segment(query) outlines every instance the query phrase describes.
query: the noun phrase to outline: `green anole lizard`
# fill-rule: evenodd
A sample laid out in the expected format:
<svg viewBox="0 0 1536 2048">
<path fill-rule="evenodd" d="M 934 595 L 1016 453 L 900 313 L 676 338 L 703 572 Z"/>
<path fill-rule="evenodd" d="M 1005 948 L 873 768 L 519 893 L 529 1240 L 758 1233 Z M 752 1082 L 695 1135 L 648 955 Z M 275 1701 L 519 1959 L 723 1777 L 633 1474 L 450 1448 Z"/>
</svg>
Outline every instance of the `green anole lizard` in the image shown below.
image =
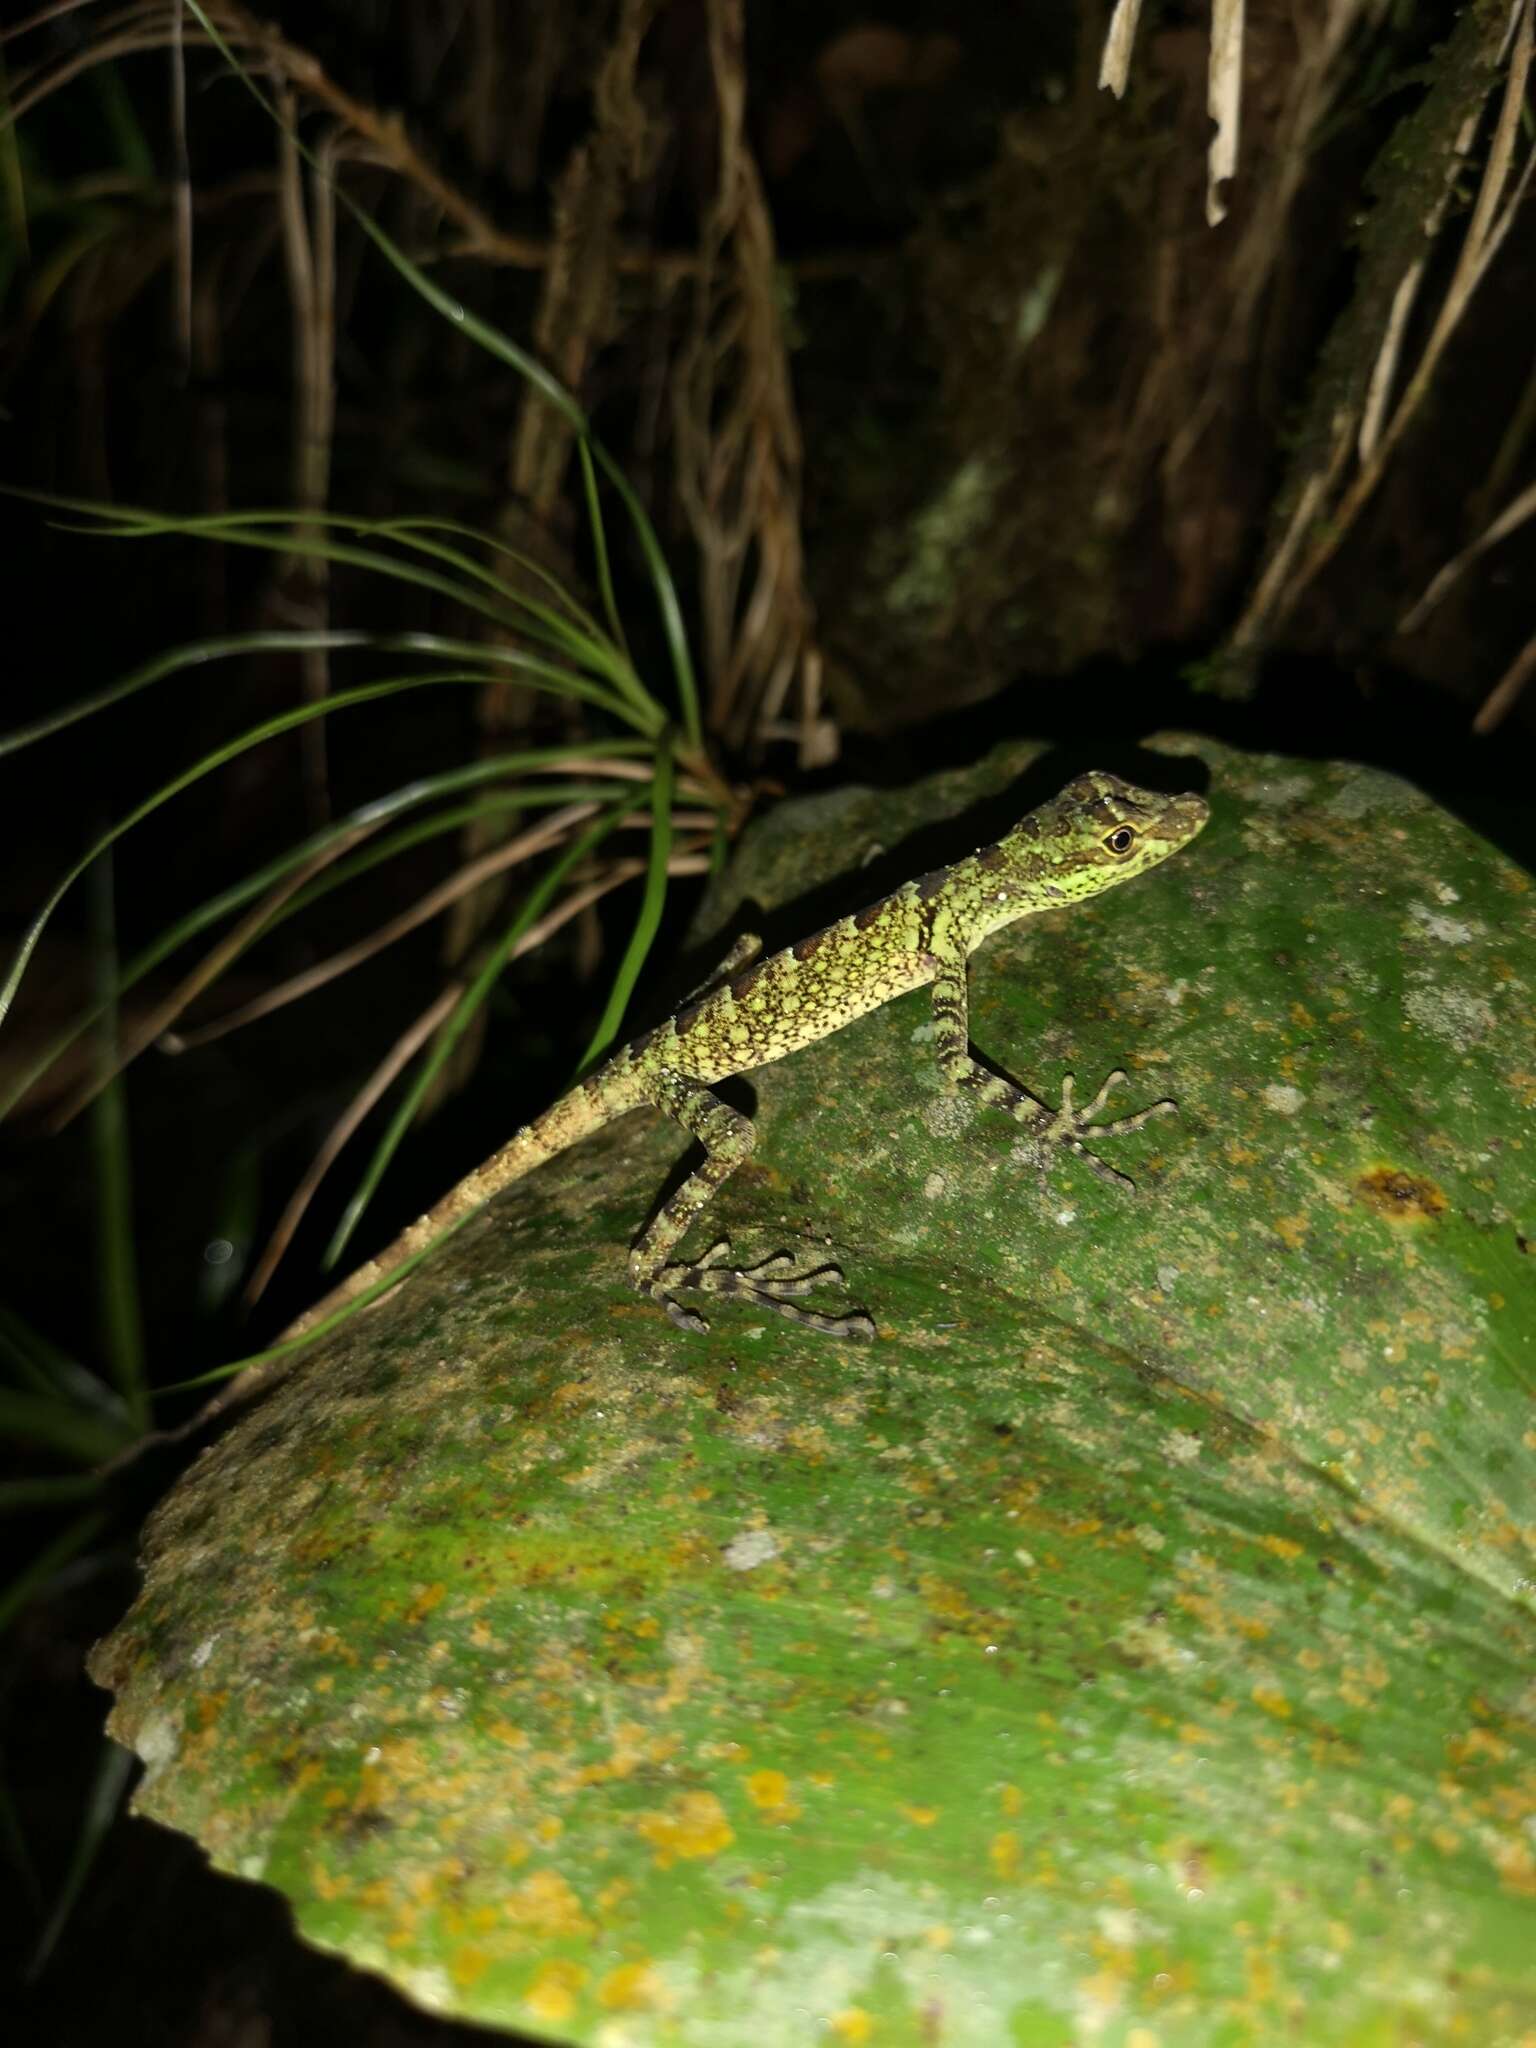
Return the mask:
<svg viewBox="0 0 1536 2048">
<path fill-rule="evenodd" d="M 702 1145 L 706 1156 L 639 1236 L 630 1256 L 630 1283 L 689 1332 L 708 1328 L 703 1318 L 676 1298 L 684 1290 L 740 1299 L 843 1339 L 873 1336 L 874 1325 L 862 1312 L 835 1317 L 802 1308 L 798 1301 L 819 1282 L 843 1279 L 835 1265 L 799 1274 L 784 1253 L 748 1270 L 729 1264 L 723 1242 L 695 1263 L 671 1263 L 672 1251 L 718 1189 L 753 1152 L 753 1123 L 711 1091 L 711 1083 L 770 1064 L 829 1035 L 902 993 L 931 983 L 938 1059 L 947 1086 L 969 1089 L 1025 1126 L 1044 1164 L 1063 1149 L 1107 1181 L 1130 1189 L 1129 1179 L 1097 1157 L 1086 1141 L 1118 1137 L 1177 1109 L 1170 1099 L 1100 1125 L 1094 1122 L 1124 1072 L 1114 1071 L 1087 1105 L 1075 1106 L 1068 1075 L 1057 1111 L 971 1059 L 967 1028 L 967 958 L 990 934 L 1018 919 L 1097 895 L 1166 859 L 1194 838 L 1208 820 L 1208 807 L 1198 795 L 1161 796 L 1097 771 L 1079 776 L 996 843 L 913 881 L 864 909 L 763 960 L 758 938 L 742 938 L 703 989 L 668 1020 L 637 1038 L 573 1088 L 285 1332 L 284 1348 L 411 1261 L 512 1182 L 606 1124 L 643 1105 L 659 1108 Z"/>
</svg>

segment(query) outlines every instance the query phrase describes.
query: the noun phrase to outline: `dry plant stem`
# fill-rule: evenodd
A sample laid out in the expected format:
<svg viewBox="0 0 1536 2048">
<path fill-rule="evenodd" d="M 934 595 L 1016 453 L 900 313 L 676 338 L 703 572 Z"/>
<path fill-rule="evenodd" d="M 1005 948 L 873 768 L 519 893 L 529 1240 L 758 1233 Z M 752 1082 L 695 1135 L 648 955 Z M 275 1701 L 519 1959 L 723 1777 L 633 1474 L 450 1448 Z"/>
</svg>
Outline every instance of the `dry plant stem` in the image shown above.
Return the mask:
<svg viewBox="0 0 1536 2048">
<path fill-rule="evenodd" d="M 616 331 L 617 227 L 636 187 L 653 171 L 663 138 L 661 127 L 647 111 L 637 80 L 641 46 L 655 13 L 655 0 L 620 0 L 610 44 L 595 76 L 592 127 L 561 173 L 554 196 L 553 229 L 534 327 L 534 343 L 539 354 L 571 392 L 582 392 L 592 354 Z M 530 387 L 522 397 L 510 470 L 511 490 L 527 502 L 537 523 L 547 524 L 563 486 L 575 432 L 570 422 Z"/>
<path fill-rule="evenodd" d="M 1400 621 L 1398 632 L 1404 634 L 1414 631 L 1426 616 L 1442 599 L 1470 564 L 1485 551 L 1536 515 L 1536 483 L 1516 498 L 1485 530 L 1478 538 L 1439 571 L 1420 599 Z"/>
<path fill-rule="evenodd" d="M 1103 43 L 1098 81 L 1100 88 L 1110 90 L 1117 99 L 1123 97 L 1128 81 L 1130 64 L 1142 0 L 1115 0 L 1115 6 Z"/>
<path fill-rule="evenodd" d="M 293 501 L 302 512 L 322 512 L 327 502 L 334 414 L 335 280 L 335 200 L 329 176 L 336 158 L 333 137 L 320 144 L 322 171 L 310 177 L 310 208 L 306 210 L 304 170 L 293 134 L 300 113 L 293 93 L 285 85 L 279 98 L 284 121 L 278 135 L 280 215 L 292 320 L 293 374 L 296 395 L 292 463 Z M 323 557 L 299 549 L 288 559 L 289 581 L 285 609 L 297 622 L 319 631 L 329 622 L 329 565 Z M 307 816 L 311 830 L 324 826 L 330 815 L 325 721 L 316 718 L 301 728 L 300 743 Z M 329 653 L 315 648 L 301 655 L 301 689 L 305 703 L 322 702 L 330 692 Z"/>
<path fill-rule="evenodd" d="M 1536 148 L 1529 153 L 1518 183 L 1500 214 L 1497 210 L 1510 172 L 1532 55 L 1532 16 L 1536 0 L 1522 0 L 1501 110 L 1478 195 L 1446 295 L 1421 356 L 1392 417 L 1314 547 L 1282 595 L 1278 610 L 1286 613 L 1336 552 L 1380 481 L 1389 460 L 1425 398 L 1443 354 L 1522 204 L 1536 163 Z"/>
<path fill-rule="evenodd" d="M 253 942 L 280 907 L 317 874 L 379 828 L 378 824 L 365 824 L 336 840 L 274 886 L 210 951 L 160 1004 L 151 1009 L 119 1044 L 113 1061 L 92 1072 L 56 1109 L 47 1128 L 56 1135 L 95 1098 L 101 1089 L 168 1028 L 176 1016 L 208 986 Z"/>
<path fill-rule="evenodd" d="M 692 330 L 675 378 L 676 470 L 678 489 L 702 556 L 701 602 L 710 727 L 741 747 L 776 721 L 797 675 L 802 677 L 802 703 L 815 706 L 818 683 L 807 667 L 813 620 L 805 584 L 799 509 L 802 456 L 776 290 L 776 258 L 771 221 L 745 131 L 742 0 L 708 0 L 709 44 L 719 132 L 716 194 L 704 221 Z M 814 749 L 821 722 L 812 714 L 801 731 L 802 753 Z"/>
<path fill-rule="evenodd" d="M 1480 736 L 1490 733 L 1500 724 L 1524 689 L 1536 676 L 1536 635 L 1528 642 L 1481 706 L 1473 721 L 1472 731 Z"/>
<path fill-rule="evenodd" d="M 540 826 L 467 863 L 405 911 L 360 940 L 237 1008 L 185 1032 L 162 1035 L 160 1048 L 175 1055 L 196 1049 L 270 1014 L 344 974 L 391 945 L 498 872 L 532 858 L 569 836 L 570 829 L 596 814 L 599 805 L 589 802 L 558 812 Z M 674 823 L 680 829 L 708 829 L 716 820 L 713 812 L 675 812 Z M 630 829 L 650 830 L 648 819 L 625 821 Z"/>
<path fill-rule="evenodd" d="M 172 155 L 174 170 L 175 294 L 176 327 L 184 368 L 190 370 L 192 362 L 193 225 L 192 190 L 186 120 L 186 89 L 183 0 L 173 0 L 173 30 L 170 57 Z"/>
<path fill-rule="evenodd" d="M 1369 463 L 1377 450 L 1410 314 L 1428 263 L 1428 250 L 1438 235 L 1457 180 L 1476 136 L 1478 115 L 1469 116 L 1456 138 L 1441 194 L 1424 225 L 1426 253 L 1408 267 L 1394 295 L 1384 338 L 1372 371 L 1358 437 L 1358 452 L 1362 465 Z"/>
<path fill-rule="evenodd" d="M 450 982 L 399 1037 L 332 1126 L 280 1216 L 242 1293 L 247 1306 L 255 1303 L 265 1289 L 327 1172 L 354 1132 L 409 1061 L 446 1019 L 465 990 L 462 983 Z"/>
<path fill-rule="evenodd" d="M 409 1060 L 445 1020 L 463 993 L 463 983 L 454 982 L 411 1024 L 338 1118 L 290 1199 L 246 1287 L 244 1299 L 252 1304 L 265 1288 L 324 1177 L 351 1136 Z M 574 890 L 523 934 L 508 955 L 508 962 L 536 949 L 567 922 L 580 915 L 607 893 L 646 871 L 647 862 L 631 858 L 613 865 L 599 879 Z M 668 863 L 669 875 L 707 873 L 709 861 L 702 852 L 675 855 Z"/>
</svg>

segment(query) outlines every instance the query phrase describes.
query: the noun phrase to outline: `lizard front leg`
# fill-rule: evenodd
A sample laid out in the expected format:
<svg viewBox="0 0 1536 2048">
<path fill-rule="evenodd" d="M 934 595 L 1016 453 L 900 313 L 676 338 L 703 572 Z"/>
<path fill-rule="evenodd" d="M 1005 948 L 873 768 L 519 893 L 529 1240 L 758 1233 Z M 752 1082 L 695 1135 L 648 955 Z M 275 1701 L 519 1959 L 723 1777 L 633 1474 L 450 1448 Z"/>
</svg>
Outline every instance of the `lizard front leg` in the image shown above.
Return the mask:
<svg viewBox="0 0 1536 2048">
<path fill-rule="evenodd" d="M 842 1273 L 834 1264 L 806 1273 L 795 1273 L 788 1254 L 777 1254 L 749 1269 L 728 1264 L 728 1244 L 717 1242 L 698 1264 L 668 1264 L 670 1253 L 724 1182 L 751 1154 L 756 1136 L 752 1123 L 702 1084 L 665 1069 L 647 1089 L 649 1099 L 703 1145 L 706 1157 L 662 1207 L 634 1245 L 630 1260 L 631 1285 L 662 1305 L 673 1322 L 687 1331 L 702 1332 L 709 1327 L 704 1318 L 678 1303 L 673 1290 L 687 1288 L 748 1301 L 801 1324 L 838 1337 L 872 1337 L 874 1325 L 866 1315 L 828 1316 L 798 1306 L 797 1300 L 821 1281 L 841 1281 Z"/>
<path fill-rule="evenodd" d="M 940 1066 L 949 1087 L 973 1089 L 988 1105 L 1002 1109 L 1024 1125 L 1037 1148 L 1043 1180 L 1056 1148 L 1072 1153 L 1105 1182 L 1132 1190 L 1136 1183 L 1101 1159 L 1086 1141 L 1112 1139 L 1138 1130 L 1153 1118 L 1178 1112 L 1172 1099 L 1160 1100 L 1139 1111 L 1104 1123 L 1095 1123 L 1112 1090 L 1127 1079 L 1123 1070 L 1113 1070 L 1090 1102 L 1079 1108 L 1073 1101 L 1073 1076 L 1063 1076 L 1061 1106 L 1055 1110 L 1015 1084 L 979 1065 L 970 1055 L 967 1018 L 967 967 L 963 953 L 942 957 L 931 989 Z"/>
</svg>

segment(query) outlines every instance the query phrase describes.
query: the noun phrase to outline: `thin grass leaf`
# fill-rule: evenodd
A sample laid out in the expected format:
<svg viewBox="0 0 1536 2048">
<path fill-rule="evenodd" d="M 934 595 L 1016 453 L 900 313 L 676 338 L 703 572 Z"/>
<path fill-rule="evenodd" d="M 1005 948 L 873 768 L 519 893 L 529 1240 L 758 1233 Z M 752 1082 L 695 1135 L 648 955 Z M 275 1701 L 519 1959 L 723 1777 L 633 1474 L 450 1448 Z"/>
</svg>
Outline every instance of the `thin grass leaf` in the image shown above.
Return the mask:
<svg viewBox="0 0 1536 2048">
<path fill-rule="evenodd" d="M 393 1289 L 479 1213 L 472 1210 L 449 1225 L 429 1244 L 391 1268 L 389 1272 L 297 1337 L 287 1339 L 242 1358 L 183 1381 L 157 1387 L 156 1397 L 183 1394 L 226 1382 L 248 1372 L 256 1372 L 295 1355 L 336 1330 Z"/>
<path fill-rule="evenodd" d="M 286 652 L 363 647 L 371 645 L 368 634 L 307 631 L 248 633 L 190 643 L 141 666 L 108 687 L 29 724 L 0 735 L 0 757 L 42 740 L 166 677 L 205 662 L 251 653 Z"/>
<path fill-rule="evenodd" d="M 620 646 L 626 645 L 613 587 L 606 537 L 590 443 L 582 436 L 577 443 L 584 495 L 593 545 L 598 586 L 610 632 Z"/>
<path fill-rule="evenodd" d="M 92 1498 L 100 1491 L 103 1481 L 97 1472 L 85 1472 L 0 1481 L 0 1515 L 70 1505 Z"/>
<path fill-rule="evenodd" d="M 32 1983 L 41 1975 L 75 1906 L 100 1847 L 120 1811 L 127 1788 L 137 1763 L 136 1756 L 107 1737 L 103 1737 L 101 1756 L 75 1838 L 70 1860 L 57 1898 L 26 1969 L 25 1982 Z"/>
<path fill-rule="evenodd" d="M 590 754 L 591 742 L 578 741 L 552 747 L 492 756 L 406 784 L 369 802 L 210 898 L 174 922 L 124 967 L 113 990 L 116 999 L 197 934 L 273 887 L 295 867 L 303 865 L 336 840 L 446 794 L 507 775 L 538 772 L 563 759 Z M 102 1013 L 98 1002 L 55 1035 L 0 1098 L 0 1119 L 10 1112 Z M 602 741 L 604 755 L 650 754 L 647 741 L 619 738 Z M 4 1330 L 4 1311 L 0 1309 L 0 1339 Z"/>
<path fill-rule="evenodd" d="M 395 532 L 426 531 L 445 531 L 483 546 L 512 562 L 525 574 L 544 584 L 577 625 L 595 638 L 601 638 L 602 629 L 592 615 L 550 569 L 535 558 L 514 548 L 494 534 L 454 521 L 428 515 L 407 515 L 378 522 L 379 530 L 386 536 Z M 503 584 L 510 592 L 515 586 Z"/>
<path fill-rule="evenodd" d="M 0 1305 L 0 1359 L 39 1393 L 93 1409 L 120 1421 L 123 1415 L 120 1396 L 91 1370 L 54 1343 L 14 1311 Z"/>
<path fill-rule="evenodd" d="M 26 1564 L 0 1591 L 0 1634 L 4 1631 L 29 1604 L 42 1593 L 56 1573 L 90 1543 L 106 1524 L 108 1518 L 105 1510 L 95 1509 L 69 1524 L 47 1545 L 31 1557 Z"/>
<path fill-rule="evenodd" d="M 32 1910 L 40 1915 L 42 1905 L 42 1891 L 8 1782 L 0 1776 L 0 1848 L 26 1894 Z"/>
<path fill-rule="evenodd" d="M 139 1297 L 125 1090 L 120 1075 L 102 1087 L 92 1106 L 90 1127 L 96 1226 L 97 1286 L 104 1349 L 113 1379 L 136 1433 L 142 1432 L 149 1419 L 143 1323 Z M 115 925 L 112 857 L 108 853 L 93 869 L 97 983 L 106 1007 L 98 1033 L 98 1059 L 109 1072 L 115 1065 L 117 1053 L 117 1007 L 111 991 L 115 975 Z"/>
<path fill-rule="evenodd" d="M 515 917 L 498 938 L 488 957 L 441 1029 L 402 1099 L 332 1237 L 322 1263 L 329 1270 L 340 1257 L 438 1072 L 494 985 L 522 933 L 541 914 L 568 872 L 594 850 L 636 803 L 633 795 L 629 795 L 602 815 L 555 860 L 526 895 Z"/>
<path fill-rule="evenodd" d="M 616 972 L 603 1013 L 577 1071 L 585 1072 L 614 1040 L 659 927 L 667 890 L 667 867 L 673 840 L 672 802 L 676 767 L 669 748 L 658 752 L 651 792 L 651 834 L 644 888 L 634 930 Z"/>
<path fill-rule="evenodd" d="M 672 575 L 652 522 L 621 468 L 596 438 L 588 436 L 594 457 L 606 473 L 628 511 L 648 567 L 658 603 L 678 694 L 683 731 L 690 749 L 702 754 L 704 745 L 696 681 L 681 609 Z"/>
<path fill-rule="evenodd" d="M 483 670 L 425 673 L 356 686 L 273 716 L 203 756 L 156 791 L 99 838 L 64 875 L 24 933 L 4 983 L 0 985 L 0 1023 L 8 1013 L 31 955 L 58 905 L 71 886 L 107 848 L 183 790 L 222 765 L 268 740 L 318 717 L 420 688 L 445 684 L 472 684 L 483 687 L 487 679 Z M 598 693 L 566 683 L 554 692 L 592 700 Z M 543 665 L 525 658 L 515 664 L 541 669 Z"/>
<path fill-rule="evenodd" d="M 0 1387 L 0 1435 L 53 1451 L 82 1464 L 95 1465 L 112 1456 L 137 1434 L 125 1421 L 115 1422 L 98 1412 L 80 1409 L 57 1397 Z"/>
<path fill-rule="evenodd" d="M 182 517 L 13 488 L 6 495 L 79 513 L 90 519 L 89 526 L 56 521 L 62 531 L 75 531 L 88 537 L 128 541 L 174 536 L 213 540 L 287 556 L 298 553 L 376 573 L 427 590 L 515 632 L 532 637 L 532 630 L 518 612 L 529 612 L 530 604 L 507 592 L 496 578 L 486 579 L 497 595 L 487 598 L 472 586 L 415 564 L 349 543 L 307 534 L 297 541 L 294 528 L 342 526 L 355 531 L 357 522 L 334 514 L 307 513 L 290 507 L 272 511 L 230 512 Z M 661 710 L 640 690 L 639 694 L 651 714 L 659 721 Z M 572 636 L 549 636 L 549 643 L 565 649 Z"/>
<path fill-rule="evenodd" d="M 585 412 L 573 395 L 534 357 L 496 329 L 477 318 L 422 271 L 332 176 L 283 120 L 209 18 L 199 0 L 185 0 L 212 41 L 272 121 L 290 137 L 307 162 L 334 187 L 337 198 L 389 262 L 421 298 L 489 354 L 516 370 L 571 426 L 616 487 L 639 540 L 658 601 L 677 688 L 684 733 L 691 749 L 702 753 L 703 741 L 696 683 L 675 585 L 651 522 L 624 473 L 593 434 Z"/>
</svg>

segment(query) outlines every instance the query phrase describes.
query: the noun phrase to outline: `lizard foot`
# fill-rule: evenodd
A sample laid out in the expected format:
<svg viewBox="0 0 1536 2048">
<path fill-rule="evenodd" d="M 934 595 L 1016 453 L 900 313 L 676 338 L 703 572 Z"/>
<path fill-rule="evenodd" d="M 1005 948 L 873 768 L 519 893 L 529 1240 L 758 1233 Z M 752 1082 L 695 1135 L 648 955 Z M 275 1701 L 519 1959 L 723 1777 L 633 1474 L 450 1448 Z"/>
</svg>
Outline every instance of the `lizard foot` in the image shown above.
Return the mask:
<svg viewBox="0 0 1536 2048">
<path fill-rule="evenodd" d="M 653 1298 L 661 1303 L 676 1326 L 695 1333 L 708 1330 L 707 1320 L 675 1301 L 671 1288 L 689 1288 L 722 1297 L 747 1301 L 804 1326 L 833 1336 L 862 1340 L 874 1337 L 874 1321 L 861 1311 L 837 1318 L 798 1306 L 798 1299 L 819 1284 L 842 1282 L 842 1270 L 833 1263 L 807 1272 L 796 1272 L 791 1254 L 778 1252 L 748 1269 L 729 1264 L 730 1243 L 721 1240 L 697 1263 L 665 1266 L 648 1288 Z"/>
<path fill-rule="evenodd" d="M 1058 1148 L 1073 1154 L 1103 1181 L 1134 1193 L 1136 1184 L 1129 1176 L 1109 1165 L 1084 1141 L 1118 1137 L 1138 1130 L 1155 1117 L 1177 1114 L 1177 1104 L 1171 1099 L 1162 1099 L 1137 1112 L 1100 1124 L 1093 1121 L 1104 1108 L 1112 1090 L 1128 1078 L 1123 1069 L 1112 1070 L 1090 1102 L 1080 1107 L 1073 1102 L 1074 1076 L 1063 1075 L 1060 1108 L 1054 1112 L 1043 1110 L 1030 1129 L 1029 1136 L 1036 1153 L 1041 1182 L 1043 1187 Z"/>
</svg>

